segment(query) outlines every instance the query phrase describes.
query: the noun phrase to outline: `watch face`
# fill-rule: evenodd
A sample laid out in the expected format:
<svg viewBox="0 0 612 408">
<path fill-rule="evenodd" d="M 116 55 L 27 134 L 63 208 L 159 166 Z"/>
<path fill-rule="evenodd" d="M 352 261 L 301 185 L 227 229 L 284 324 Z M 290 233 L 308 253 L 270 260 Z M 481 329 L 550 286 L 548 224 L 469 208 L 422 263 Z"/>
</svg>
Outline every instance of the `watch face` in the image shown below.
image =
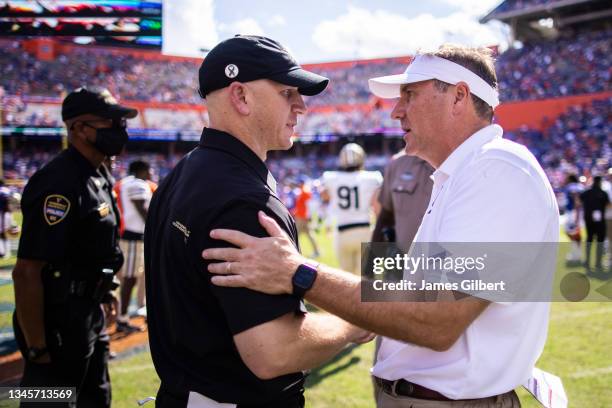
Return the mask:
<svg viewBox="0 0 612 408">
<path fill-rule="evenodd" d="M 298 274 L 296 274 L 295 284 L 300 287 L 307 288 L 311 284 L 313 276 L 314 276 L 314 271 L 313 271 L 309 268 L 304 267 Z"/>
<path fill-rule="evenodd" d="M 316 276 L 316 270 L 310 266 L 305 264 L 301 264 L 298 268 L 293 278 L 293 284 L 299 288 L 306 289 L 310 289 Z"/>
</svg>

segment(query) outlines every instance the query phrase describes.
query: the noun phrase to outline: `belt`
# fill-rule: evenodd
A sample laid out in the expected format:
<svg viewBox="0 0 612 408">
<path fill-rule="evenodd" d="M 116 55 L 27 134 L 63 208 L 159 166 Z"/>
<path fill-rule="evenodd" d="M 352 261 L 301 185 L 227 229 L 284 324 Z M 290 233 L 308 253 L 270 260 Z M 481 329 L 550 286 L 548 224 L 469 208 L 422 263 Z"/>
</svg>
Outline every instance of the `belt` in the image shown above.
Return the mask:
<svg viewBox="0 0 612 408">
<path fill-rule="evenodd" d="M 354 223 L 341 225 L 337 227 L 338 231 L 342 231 L 355 228 L 365 227 L 369 227 L 371 225 L 367 222 L 363 222 L 361 223 Z"/>
<path fill-rule="evenodd" d="M 374 377 L 376 382 L 381 389 L 388 394 L 393 395 L 404 396 L 427 400 L 442 401 L 453 401 L 440 393 L 417 384 L 401 379 L 393 381 Z"/>
</svg>

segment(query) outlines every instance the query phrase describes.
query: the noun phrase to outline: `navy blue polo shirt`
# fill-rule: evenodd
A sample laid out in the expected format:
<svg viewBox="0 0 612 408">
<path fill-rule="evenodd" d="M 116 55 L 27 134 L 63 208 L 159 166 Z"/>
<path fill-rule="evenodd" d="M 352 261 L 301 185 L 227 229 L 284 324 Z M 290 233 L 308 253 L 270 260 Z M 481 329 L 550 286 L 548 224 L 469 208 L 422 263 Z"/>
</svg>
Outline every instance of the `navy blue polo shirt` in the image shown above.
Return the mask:
<svg viewBox="0 0 612 408">
<path fill-rule="evenodd" d="M 235 334 L 290 313 L 300 313 L 300 299 L 289 295 L 268 295 L 243 288 L 222 288 L 211 284 L 206 262 L 200 256 L 205 248 L 229 246 L 226 242 L 210 239 L 209 232 L 217 227 L 235 229 L 260 237 L 268 235 L 259 223 L 257 213 L 261 210 L 275 219 L 297 245 L 297 233 L 293 219 L 276 194 L 276 182 L 258 156 L 239 140 L 224 132 L 205 128 L 198 147 L 185 156 L 162 182 L 152 198 L 145 230 L 145 266 L 149 336 L 152 358 L 165 390 L 182 396 L 192 390 L 220 402 L 244 404 L 266 404 L 299 393 L 303 385 L 303 373 L 295 373 L 268 380 L 259 380 L 244 364 L 233 341 Z"/>
</svg>

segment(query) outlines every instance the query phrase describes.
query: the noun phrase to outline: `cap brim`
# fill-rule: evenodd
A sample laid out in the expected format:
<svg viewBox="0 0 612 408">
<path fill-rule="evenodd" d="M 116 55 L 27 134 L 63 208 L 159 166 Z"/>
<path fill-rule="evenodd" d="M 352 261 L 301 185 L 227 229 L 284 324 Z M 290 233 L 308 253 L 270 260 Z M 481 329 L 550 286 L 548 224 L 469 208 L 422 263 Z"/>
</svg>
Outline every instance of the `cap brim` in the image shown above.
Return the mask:
<svg viewBox="0 0 612 408">
<path fill-rule="evenodd" d="M 283 84 L 297 87 L 300 94 L 308 96 L 313 96 L 322 92 L 327 86 L 329 82 L 329 79 L 315 73 L 298 68 L 284 73 L 274 75 L 269 77 L 270 79 Z"/>
<path fill-rule="evenodd" d="M 120 105 L 111 105 L 102 112 L 94 113 L 103 117 L 114 119 L 119 118 L 126 118 L 130 119 L 136 117 L 138 114 L 138 110 L 124 106 Z"/>
<path fill-rule="evenodd" d="M 399 98 L 401 85 L 429 80 L 434 78 L 425 75 L 417 74 L 402 74 L 386 76 L 374 78 L 368 80 L 368 85 L 371 92 L 378 97 L 387 99 L 392 98 Z"/>
</svg>

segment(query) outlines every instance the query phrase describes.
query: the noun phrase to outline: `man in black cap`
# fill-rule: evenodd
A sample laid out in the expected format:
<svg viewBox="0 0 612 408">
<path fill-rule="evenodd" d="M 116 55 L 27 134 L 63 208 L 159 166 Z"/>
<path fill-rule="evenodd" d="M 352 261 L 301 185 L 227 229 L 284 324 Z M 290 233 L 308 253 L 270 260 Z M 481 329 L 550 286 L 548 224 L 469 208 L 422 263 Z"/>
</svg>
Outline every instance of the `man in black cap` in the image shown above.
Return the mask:
<svg viewBox="0 0 612 408">
<path fill-rule="evenodd" d="M 211 284 L 206 262 L 200 256 L 203 249 L 225 245 L 209 235 L 213 228 L 234 228 L 259 237 L 268 235 L 257 221 L 256 214 L 263 212 L 276 219 L 297 248 L 296 224 L 276 194 L 276 182 L 264 163 L 268 151 L 290 149 L 297 117 L 307 111 L 301 95 L 317 95 L 327 86 L 328 79 L 302 69 L 281 45 L 267 37 L 237 36 L 220 43 L 208 54 L 199 71 L 200 93 L 206 99 L 211 125 L 203 130 L 199 146 L 182 159 L 161 184 L 151 202 L 145 230 L 145 265 L 149 335 L 152 358 L 162 382 L 156 398 L 158 407 L 303 407 L 304 371 L 317 366 L 333 356 L 349 343 L 370 340 L 370 334 L 334 316 L 318 313 L 307 313 L 302 302 L 303 292 L 314 282 L 313 266 L 304 265 L 293 294 L 280 296 L 266 295 L 249 290 L 220 288 Z"/>
<path fill-rule="evenodd" d="M 602 177 L 598 175 L 593 178 L 593 183 L 591 188 L 581 193 L 580 198 L 583 208 L 583 213 L 587 234 L 585 253 L 585 266 L 588 272 L 591 268 L 591 256 L 593 239 L 596 239 L 596 248 L 595 269 L 600 272 L 603 270 L 603 262 L 604 244 L 606 237 L 606 221 L 604 217 L 607 207 L 610 203 L 608 195 L 602 188 Z"/>
<path fill-rule="evenodd" d="M 107 366 L 109 350 L 108 336 L 104 333 L 105 319 L 100 304 L 105 304 L 109 313 L 114 276 L 124 260 L 118 245 L 118 213 L 108 170 L 101 164 L 105 158 L 119 153 L 127 142 L 126 119 L 137 116 L 136 110 L 119 105 L 107 90 L 79 88 L 68 95 L 62 104 L 62 118 L 67 126 L 69 147 L 34 174 L 26 185 L 21 203 L 23 215 L 23 227 L 13 276 L 16 306 L 13 321 L 16 338 L 25 361 L 24 373 L 21 382 L 21 387 L 75 387 L 77 407 L 111 407 L 111 390 Z M 66 402 L 58 406 L 75 406 Z"/>
</svg>

